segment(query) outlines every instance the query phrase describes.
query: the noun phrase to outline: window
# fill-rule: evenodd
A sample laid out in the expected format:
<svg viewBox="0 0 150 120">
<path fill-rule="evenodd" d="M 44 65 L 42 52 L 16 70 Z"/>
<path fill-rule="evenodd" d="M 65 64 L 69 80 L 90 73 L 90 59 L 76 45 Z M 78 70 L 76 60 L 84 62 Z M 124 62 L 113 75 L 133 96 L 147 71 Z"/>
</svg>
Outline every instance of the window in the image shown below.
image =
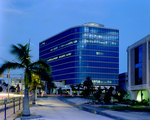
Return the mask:
<svg viewBox="0 0 150 120">
<path fill-rule="evenodd" d="M 136 48 L 135 49 L 135 85 L 143 84 L 142 83 L 142 45 Z"/>
</svg>

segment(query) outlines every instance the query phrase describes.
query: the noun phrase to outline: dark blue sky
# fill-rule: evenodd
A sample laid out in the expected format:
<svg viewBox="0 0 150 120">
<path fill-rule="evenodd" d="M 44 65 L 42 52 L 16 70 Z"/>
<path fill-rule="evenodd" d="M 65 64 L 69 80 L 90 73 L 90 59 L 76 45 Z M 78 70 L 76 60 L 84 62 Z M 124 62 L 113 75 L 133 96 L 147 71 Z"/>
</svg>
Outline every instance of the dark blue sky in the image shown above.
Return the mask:
<svg viewBox="0 0 150 120">
<path fill-rule="evenodd" d="M 81 25 L 88 22 L 94 22 L 102 24 L 106 27 L 119 29 L 120 33 L 120 49 L 119 53 L 120 57 L 120 68 L 119 72 L 121 73 L 127 71 L 127 55 L 126 51 L 127 47 L 137 41 L 150 34 L 150 0 L 27 0 L 4 0 L 0 2 L 0 48 L 1 54 L 0 52 L 0 57 L 7 60 L 12 60 L 16 58 L 10 54 L 10 49 L 12 44 L 18 44 L 16 43 L 26 44 L 30 38 L 32 51 L 31 54 L 34 61 L 38 59 L 39 55 L 39 42 L 40 42 L 60 32 L 73 26 Z M 24 72 L 19 70 L 20 71 L 11 71 L 11 73 L 17 73 L 19 74 Z M 0 59 L 0 65 L 2 62 Z"/>
</svg>

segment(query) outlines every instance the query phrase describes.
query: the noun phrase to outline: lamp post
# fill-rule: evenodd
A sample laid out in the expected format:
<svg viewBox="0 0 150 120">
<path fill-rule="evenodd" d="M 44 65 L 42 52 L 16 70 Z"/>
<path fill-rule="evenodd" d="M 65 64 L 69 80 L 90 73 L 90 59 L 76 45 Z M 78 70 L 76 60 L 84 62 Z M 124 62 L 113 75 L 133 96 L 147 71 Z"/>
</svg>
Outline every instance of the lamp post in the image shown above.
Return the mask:
<svg viewBox="0 0 150 120">
<path fill-rule="evenodd" d="M 96 92 L 97 94 L 97 79 L 95 82 L 95 86 Z"/>
<path fill-rule="evenodd" d="M 10 69 L 8 69 L 8 101 L 9 99 L 9 73 Z"/>
</svg>

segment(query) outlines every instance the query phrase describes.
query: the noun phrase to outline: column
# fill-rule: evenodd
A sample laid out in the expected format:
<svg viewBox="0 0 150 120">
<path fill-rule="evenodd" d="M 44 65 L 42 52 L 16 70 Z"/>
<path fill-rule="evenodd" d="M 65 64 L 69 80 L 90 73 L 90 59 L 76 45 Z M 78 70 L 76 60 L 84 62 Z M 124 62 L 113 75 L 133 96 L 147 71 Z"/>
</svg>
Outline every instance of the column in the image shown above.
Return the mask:
<svg viewBox="0 0 150 120">
<path fill-rule="evenodd" d="M 149 106 L 150 104 L 150 89 L 149 88 L 145 89 L 147 90 L 149 97 Z"/>
<path fill-rule="evenodd" d="M 129 88 L 131 85 L 131 52 L 130 54 L 131 51 L 129 49 L 128 54 L 128 82 Z"/>
<path fill-rule="evenodd" d="M 147 74 L 147 78 L 146 76 L 147 82 L 146 80 L 147 84 L 146 82 L 147 86 L 148 89 L 149 87 L 149 49 L 148 40 L 146 44 L 147 44 L 147 49 L 146 50 L 147 54 L 146 61 L 147 62 L 146 65 L 147 69 L 146 67 L 147 71 L 146 69 Z"/>
<path fill-rule="evenodd" d="M 137 100 L 137 97 L 138 91 L 136 91 L 130 90 L 132 91 L 128 91 L 130 92 L 131 100 Z"/>
</svg>

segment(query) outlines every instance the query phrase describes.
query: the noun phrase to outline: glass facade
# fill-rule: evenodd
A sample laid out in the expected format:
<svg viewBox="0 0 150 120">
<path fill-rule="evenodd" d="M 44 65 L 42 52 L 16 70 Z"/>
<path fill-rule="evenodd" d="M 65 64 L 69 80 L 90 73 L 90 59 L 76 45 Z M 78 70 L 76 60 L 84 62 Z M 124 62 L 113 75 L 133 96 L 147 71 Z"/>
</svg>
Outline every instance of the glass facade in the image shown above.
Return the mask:
<svg viewBox="0 0 150 120">
<path fill-rule="evenodd" d="M 143 84 L 142 83 L 142 45 L 136 48 L 135 49 L 135 85 Z"/>
<path fill-rule="evenodd" d="M 118 89 L 123 90 L 127 90 L 128 81 L 128 77 L 127 73 L 123 73 L 119 74 L 119 86 L 117 86 Z"/>
<path fill-rule="evenodd" d="M 54 78 L 55 81 L 61 81 L 65 80 L 67 85 L 68 84 L 79 84 L 85 81 L 86 76 L 90 76 L 94 84 L 105 85 L 118 85 L 119 63 L 119 30 L 113 29 L 109 29 L 104 27 L 86 26 L 82 26 L 74 27 L 69 29 L 54 36 L 46 40 L 39 43 L 39 58 L 44 60 L 48 62 L 52 67 L 52 74 Z"/>
</svg>

